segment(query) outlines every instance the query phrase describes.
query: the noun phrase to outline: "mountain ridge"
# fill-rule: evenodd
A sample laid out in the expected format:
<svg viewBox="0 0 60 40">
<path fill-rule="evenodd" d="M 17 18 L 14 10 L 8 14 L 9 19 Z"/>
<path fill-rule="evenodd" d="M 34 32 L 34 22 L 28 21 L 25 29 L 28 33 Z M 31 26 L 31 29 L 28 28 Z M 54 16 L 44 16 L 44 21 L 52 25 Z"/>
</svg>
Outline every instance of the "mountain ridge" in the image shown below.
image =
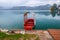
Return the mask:
<svg viewBox="0 0 60 40">
<path fill-rule="evenodd" d="M 48 10 L 52 7 L 51 6 L 50 4 L 46 4 L 48 5 L 43 5 L 31 7 L 29 6 L 17 6 L 10 8 L 6 9 L 9 10 Z"/>
</svg>

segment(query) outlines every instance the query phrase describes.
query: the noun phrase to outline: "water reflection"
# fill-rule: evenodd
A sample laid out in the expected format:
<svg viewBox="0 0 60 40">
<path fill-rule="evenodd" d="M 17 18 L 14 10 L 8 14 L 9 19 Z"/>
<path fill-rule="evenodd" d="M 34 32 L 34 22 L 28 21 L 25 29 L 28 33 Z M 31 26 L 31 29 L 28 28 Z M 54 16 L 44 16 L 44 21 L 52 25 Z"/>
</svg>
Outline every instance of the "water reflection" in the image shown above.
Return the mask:
<svg viewBox="0 0 60 40">
<path fill-rule="evenodd" d="M 56 12 L 51 12 L 52 17 L 55 17 L 56 16 Z"/>
<path fill-rule="evenodd" d="M 60 16 L 60 10 L 57 15 Z"/>
<path fill-rule="evenodd" d="M 60 12 L 53 11 L 55 12 L 50 12 L 50 13 L 52 16 L 53 17 L 57 16 L 55 15 L 60 16 Z"/>
<path fill-rule="evenodd" d="M 3 28 L 10 29 L 24 29 L 23 22 L 24 18 L 23 14 L 24 16 L 24 11 L 16 10 L 10 10 L 6 11 L 0 11 L 0 28 L 1 28 L 5 29 Z M 39 11 L 35 11 L 31 10 L 35 13 L 36 23 L 35 29 L 42 29 L 55 28 L 60 28 L 60 15 L 59 14 L 55 12 L 51 13 L 47 10 L 48 11 L 42 10 L 43 11 L 37 10 Z M 29 10 L 28 12 L 30 12 Z M 26 11 L 27 11 L 27 10 L 26 9 Z M 1 16 L 1 14 L 2 14 L 2 15 Z M 51 17 L 51 15 L 52 15 L 52 16 Z M 58 15 L 59 15 L 59 16 L 58 17 Z"/>
</svg>

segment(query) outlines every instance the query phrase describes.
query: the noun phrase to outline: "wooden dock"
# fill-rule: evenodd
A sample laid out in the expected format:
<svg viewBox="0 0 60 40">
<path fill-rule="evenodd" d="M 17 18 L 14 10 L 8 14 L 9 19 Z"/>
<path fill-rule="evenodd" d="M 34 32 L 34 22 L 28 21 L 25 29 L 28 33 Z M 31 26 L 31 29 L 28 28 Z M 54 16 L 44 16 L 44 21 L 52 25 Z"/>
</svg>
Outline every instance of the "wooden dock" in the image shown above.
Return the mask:
<svg viewBox="0 0 60 40">
<path fill-rule="evenodd" d="M 54 40 L 60 40 L 60 29 L 48 29 L 49 34 L 50 33 Z"/>
</svg>

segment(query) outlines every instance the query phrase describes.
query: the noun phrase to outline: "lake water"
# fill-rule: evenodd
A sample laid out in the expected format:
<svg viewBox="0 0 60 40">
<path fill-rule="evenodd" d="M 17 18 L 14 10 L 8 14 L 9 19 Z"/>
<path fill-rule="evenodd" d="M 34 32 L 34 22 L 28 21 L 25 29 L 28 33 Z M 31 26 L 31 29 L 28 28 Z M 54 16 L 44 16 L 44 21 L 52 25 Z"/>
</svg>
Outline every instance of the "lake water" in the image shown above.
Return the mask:
<svg viewBox="0 0 60 40">
<path fill-rule="evenodd" d="M 24 13 L 28 11 L 28 12 L 32 12 L 35 13 L 35 17 L 36 21 L 35 29 L 60 29 L 60 16 L 56 13 L 50 13 L 50 11 L 48 10 L 0 10 L 0 28 L 5 29 L 10 29 L 8 30 L 15 29 L 24 29 L 23 22 L 24 18 L 23 14 L 24 16 Z"/>
</svg>

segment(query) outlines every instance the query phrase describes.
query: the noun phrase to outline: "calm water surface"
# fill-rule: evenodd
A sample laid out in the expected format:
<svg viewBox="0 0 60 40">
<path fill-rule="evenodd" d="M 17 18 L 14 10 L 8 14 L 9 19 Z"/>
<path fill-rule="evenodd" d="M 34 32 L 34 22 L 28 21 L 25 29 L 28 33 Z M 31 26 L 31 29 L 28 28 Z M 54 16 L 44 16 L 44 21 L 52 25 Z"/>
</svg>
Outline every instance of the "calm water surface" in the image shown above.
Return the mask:
<svg viewBox="0 0 60 40">
<path fill-rule="evenodd" d="M 24 16 L 23 17 L 25 11 L 26 12 L 27 11 L 35 13 L 35 17 L 36 21 L 35 29 L 49 29 L 47 28 L 51 29 L 55 28 L 53 29 L 60 29 L 60 15 L 59 15 L 56 13 L 50 13 L 50 11 L 48 10 L 0 10 L 0 28 L 5 29 L 10 29 L 8 30 L 13 29 L 24 29 L 23 22 L 24 18 L 23 20 Z"/>
</svg>

